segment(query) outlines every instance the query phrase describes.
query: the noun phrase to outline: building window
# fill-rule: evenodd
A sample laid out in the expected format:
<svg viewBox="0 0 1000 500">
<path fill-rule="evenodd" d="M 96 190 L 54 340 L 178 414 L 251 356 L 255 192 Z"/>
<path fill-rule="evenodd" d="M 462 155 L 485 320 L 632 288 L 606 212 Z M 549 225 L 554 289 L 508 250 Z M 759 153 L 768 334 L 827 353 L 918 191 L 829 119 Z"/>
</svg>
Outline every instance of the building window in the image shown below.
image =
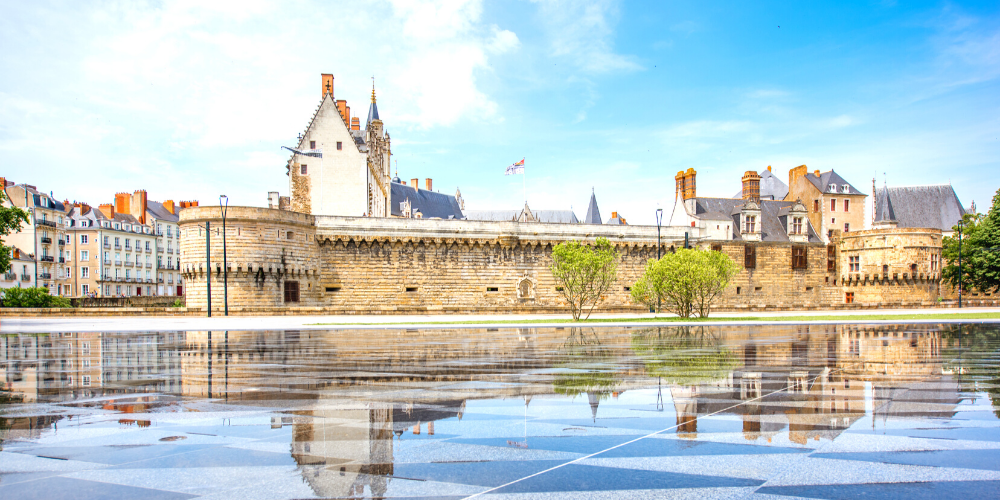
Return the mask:
<svg viewBox="0 0 1000 500">
<path fill-rule="evenodd" d="M 338 141 L 336 144 L 337 150 L 342 150 L 342 142 Z"/>
<path fill-rule="evenodd" d="M 756 216 L 745 216 L 745 222 L 746 232 L 753 233 L 756 229 Z"/>
<path fill-rule="evenodd" d="M 292 231 L 288 231 L 286 236 L 288 240 L 290 240 L 294 239 L 294 232 Z"/>
<path fill-rule="evenodd" d="M 82 378 L 82 385 L 85 386 L 91 386 L 91 376 L 89 375 L 83 375 Z"/>
<path fill-rule="evenodd" d="M 83 295 L 85 295 L 89 294 L 89 286 L 88 284 L 85 284 L 81 285 L 81 291 Z"/>
<path fill-rule="evenodd" d="M 814 200 L 814 212 L 818 213 L 820 210 L 820 201 L 818 200 Z"/>
<path fill-rule="evenodd" d="M 827 268 L 828 272 L 832 272 L 836 270 L 836 249 L 834 245 L 829 245 L 827 248 L 828 267 Z"/>
<path fill-rule="evenodd" d="M 721 252 L 722 250 L 722 245 L 720 244 L 712 244 L 711 246 L 711 250 L 714 251 Z"/>
<path fill-rule="evenodd" d="M 849 199 L 845 199 L 844 202 L 844 212 L 848 212 L 849 211 L 850 201 Z"/>
<path fill-rule="evenodd" d="M 860 272 L 860 256 L 849 256 L 849 272 Z"/>
<path fill-rule="evenodd" d="M 910 269 L 911 272 L 913 276 L 916 276 L 917 270 L 918 269 L 917 264 L 911 264 Z"/>
<path fill-rule="evenodd" d="M 316 149 L 316 141 L 310 141 L 310 149 Z"/>
<path fill-rule="evenodd" d="M 83 244 L 88 244 L 88 235 L 80 235 L 80 243 Z"/>
<path fill-rule="evenodd" d="M 802 234 L 803 218 L 801 217 L 793 217 L 792 232 L 794 234 Z"/>
<path fill-rule="evenodd" d="M 793 269 L 807 269 L 807 251 L 806 247 L 802 246 L 792 246 L 792 260 L 791 264 Z"/>
<path fill-rule="evenodd" d="M 284 303 L 299 302 L 299 281 L 284 281 Z"/>
<path fill-rule="evenodd" d="M 835 211 L 836 209 L 837 200 L 835 199 L 831 199 L 831 206 L 830 208 L 831 212 Z"/>
<path fill-rule="evenodd" d="M 852 304 L 854 301 L 854 292 L 846 292 L 845 297 L 845 303 L 848 304 Z"/>
<path fill-rule="evenodd" d="M 121 285 L 116 285 L 115 288 L 115 294 L 117 295 L 121 295 Z"/>
<path fill-rule="evenodd" d="M 81 278 L 85 278 L 83 279 L 89 278 L 89 267 L 82 267 L 80 268 L 81 272 Z"/>
<path fill-rule="evenodd" d="M 746 245 L 744 248 L 744 268 L 749 269 L 756 269 L 756 247 L 751 245 Z"/>
<path fill-rule="evenodd" d="M 849 223 L 845 223 L 844 226 L 844 233 L 845 233 L 849 232 L 850 228 L 850 224 Z"/>
<path fill-rule="evenodd" d="M 882 267 L 882 271 L 883 277 L 887 277 L 887 276 L 889 272 L 889 266 L 887 265 L 883 265 Z"/>
<path fill-rule="evenodd" d="M 931 270 L 933 271 L 937 271 L 938 269 L 939 260 L 939 256 L 936 254 L 932 254 L 931 257 Z"/>
<path fill-rule="evenodd" d="M 300 167 L 300 174 L 303 175 L 307 175 L 308 169 L 307 171 L 307 166 L 306 164 L 302 164 Z"/>
<path fill-rule="evenodd" d="M 80 260 L 83 261 L 88 261 L 89 259 L 89 251 L 83 250 L 82 252 L 81 250 L 81 255 Z"/>
</svg>

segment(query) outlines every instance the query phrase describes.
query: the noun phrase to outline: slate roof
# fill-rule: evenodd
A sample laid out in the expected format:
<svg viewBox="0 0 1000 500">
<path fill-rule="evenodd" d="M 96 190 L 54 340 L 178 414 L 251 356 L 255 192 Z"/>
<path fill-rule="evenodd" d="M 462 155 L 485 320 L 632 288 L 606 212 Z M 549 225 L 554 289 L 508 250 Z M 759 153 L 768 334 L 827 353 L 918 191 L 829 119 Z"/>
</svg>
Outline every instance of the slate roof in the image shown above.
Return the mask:
<svg viewBox="0 0 1000 500">
<path fill-rule="evenodd" d="M 411 209 L 419 210 L 423 218 L 460 219 L 465 217 L 455 197 L 450 195 L 419 189 L 391 181 L 391 200 L 390 207 L 392 216 L 403 216 L 401 209 L 401 203 L 408 199 L 411 205 Z"/>
<path fill-rule="evenodd" d="M 492 221 L 510 221 L 517 220 L 523 211 L 515 210 L 466 210 L 464 213 L 467 220 Z M 537 222 L 552 223 L 569 223 L 576 224 L 581 223 L 572 210 L 532 210 L 531 212 Z"/>
<path fill-rule="evenodd" d="M 179 222 L 179 216 L 171 213 L 159 202 L 151 201 L 147 201 L 147 212 L 152 213 L 155 218 L 161 220 L 173 222 Z M 175 203 L 175 210 L 180 211 L 180 209 Z"/>
<path fill-rule="evenodd" d="M 625 221 L 624 220 L 620 215 L 616 215 L 616 216 L 609 218 L 605 223 L 605 224 L 610 225 L 625 225 Z"/>
<path fill-rule="evenodd" d="M 837 187 L 836 194 L 867 195 L 860 191 L 841 177 L 835 171 L 831 170 L 822 174 L 818 177 L 813 173 L 807 173 L 804 177 L 808 180 L 819 190 L 824 193 L 829 193 L 829 185 L 834 183 Z M 848 193 L 841 193 L 841 187 L 845 184 L 849 186 Z"/>
<path fill-rule="evenodd" d="M 373 93 L 373 101 L 370 106 L 366 124 L 366 128 L 368 128 L 373 120 L 380 120 L 379 116 L 376 103 L 374 101 L 374 91 Z"/>
<path fill-rule="evenodd" d="M 730 198 L 695 198 L 695 205 L 696 210 L 694 216 L 700 219 L 715 220 L 733 220 L 732 235 L 734 240 L 742 240 L 739 230 L 739 214 L 745 200 Z M 792 206 L 795 202 L 770 200 L 760 200 L 762 231 L 761 235 L 762 241 L 771 242 L 786 242 L 790 241 L 786 232 L 785 218 L 787 213 L 787 208 Z M 819 243 L 823 240 L 818 236 L 811 225 L 807 222 L 810 243 Z"/>
<path fill-rule="evenodd" d="M 587 213 L 583 222 L 587 224 L 602 224 L 602 220 L 596 200 L 596 195 L 592 189 L 592 195 L 589 202 Z"/>
<path fill-rule="evenodd" d="M 789 191 L 789 187 L 769 170 L 765 169 L 759 173 L 761 178 L 760 183 L 760 199 L 770 199 L 778 201 L 784 200 Z M 732 198 L 742 198 L 742 186 L 739 191 Z"/>
<path fill-rule="evenodd" d="M 899 187 L 882 187 L 876 197 L 875 212 L 878 218 L 886 209 L 899 228 L 934 228 L 950 232 L 966 212 L 950 184 L 934 185 Z M 888 200 L 887 204 L 882 200 Z"/>
</svg>

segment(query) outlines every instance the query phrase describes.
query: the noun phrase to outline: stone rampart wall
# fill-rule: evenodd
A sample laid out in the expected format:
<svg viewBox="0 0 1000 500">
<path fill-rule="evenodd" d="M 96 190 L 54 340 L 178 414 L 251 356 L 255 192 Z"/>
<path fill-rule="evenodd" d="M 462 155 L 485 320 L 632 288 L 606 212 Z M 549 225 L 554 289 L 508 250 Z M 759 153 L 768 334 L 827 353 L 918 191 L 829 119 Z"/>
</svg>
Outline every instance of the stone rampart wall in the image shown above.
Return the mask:
<svg viewBox="0 0 1000 500">
<path fill-rule="evenodd" d="M 893 228 L 843 233 L 837 243 L 839 280 L 845 296 L 853 294 L 853 302 L 867 305 L 888 304 L 902 306 L 933 305 L 942 294 L 941 269 L 942 234 L 940 230 L 921 228 Z M 857 258 L 853 270 L 851 257 Z"/>
</svg>

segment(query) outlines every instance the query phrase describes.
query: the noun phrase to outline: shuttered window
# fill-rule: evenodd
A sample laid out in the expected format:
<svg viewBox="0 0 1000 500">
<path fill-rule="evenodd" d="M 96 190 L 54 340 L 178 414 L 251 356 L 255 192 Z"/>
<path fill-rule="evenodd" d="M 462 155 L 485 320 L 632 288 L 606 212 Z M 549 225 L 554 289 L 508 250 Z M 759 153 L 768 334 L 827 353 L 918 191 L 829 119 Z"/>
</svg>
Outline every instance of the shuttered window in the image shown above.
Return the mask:
<svg viewBox="0 0 1000 500">
<path fill-rule="evenodd" d="M 827 248 L 827 259 L 828 263 L 827 270 L 831 272 L 836 271 L 836 250 L 834 245 L 829 245 Z"/>
<path fill-rule="evenodd" d="M 746 245 L 744 248 L 744 268 L 749 269 L 756 269 L 756 247 L 751 245 Z"/>
<path fill-rule="evenodd" d="M 802 246 L 792 246 L 792 260 L 791 264 L 793 269 L 806 269 L 807 265 L 807 256 L 806 247 Z"/>
<path fill-rule="evenodd" d="M 288 303 L 291 302 L 299 302 L 299 281 L 284 281 L 284 302 Z"/>
</svg>

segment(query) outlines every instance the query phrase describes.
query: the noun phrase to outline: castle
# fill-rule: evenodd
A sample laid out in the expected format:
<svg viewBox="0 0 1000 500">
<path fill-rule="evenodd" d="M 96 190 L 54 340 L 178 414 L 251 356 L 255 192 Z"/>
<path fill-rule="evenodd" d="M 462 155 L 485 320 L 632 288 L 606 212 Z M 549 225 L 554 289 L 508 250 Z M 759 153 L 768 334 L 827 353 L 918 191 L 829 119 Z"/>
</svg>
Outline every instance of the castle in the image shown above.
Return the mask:
<svg viewBox="0 0 1000 500">
<path fill-rule="evenodd" d="M 238 313 L 326 313 L 330 314 L 433 313 L 560 313 L 569 311 L 550 269 L 552 247 L 562 242 L 610 239 L 620 256 L 618 281 L 601 300 L 598 312 L 640 312 L 646 308 L 631 301 L 630 286 L 639 278 L 648 259 L 684 246 L 725 252 L 743 267 L 716 305 L 723 310 L 905 306 L 933 305 L 941 295 L 941 227 L 902 227 L 885 220 L 863 231 L 865 195 L 834 172 L 808 172 L 805 165 L 791 169 L 787 187 L 768 170 L 743 174 L 741 192 L 734 198 L 698 198 L 695 169 L 679 172 L 675 178 L 676 202 L 667 227 L 625 225 L 619 216 L 616 224 L 547 222 L 521 216 L 481 221 L 466 217 L 460 191 L 453 196 L 434 192 L 429 178 L 425 190 L 389 177 L 390 139 L 379 116 L 373 89 L 365 131 L 344 100 L 333 99 L 333 76 L 324 74 L 322 100 L 287 164 L 290 197 L 269 193 L 270 208 L 229 207 L 226 223 L 227 272 L 223 274 L 223 240 L 215 233 L 206 244 L 205 223 L 222 228 L 219 209 L 195 206 L 180 213 L 180 224 L 188 307 L 207 307 L 207 282 L 214 289 L 212 309 L 221 309 L 223 279 L 227 280 L 229 309 Z"/>
</svg>

